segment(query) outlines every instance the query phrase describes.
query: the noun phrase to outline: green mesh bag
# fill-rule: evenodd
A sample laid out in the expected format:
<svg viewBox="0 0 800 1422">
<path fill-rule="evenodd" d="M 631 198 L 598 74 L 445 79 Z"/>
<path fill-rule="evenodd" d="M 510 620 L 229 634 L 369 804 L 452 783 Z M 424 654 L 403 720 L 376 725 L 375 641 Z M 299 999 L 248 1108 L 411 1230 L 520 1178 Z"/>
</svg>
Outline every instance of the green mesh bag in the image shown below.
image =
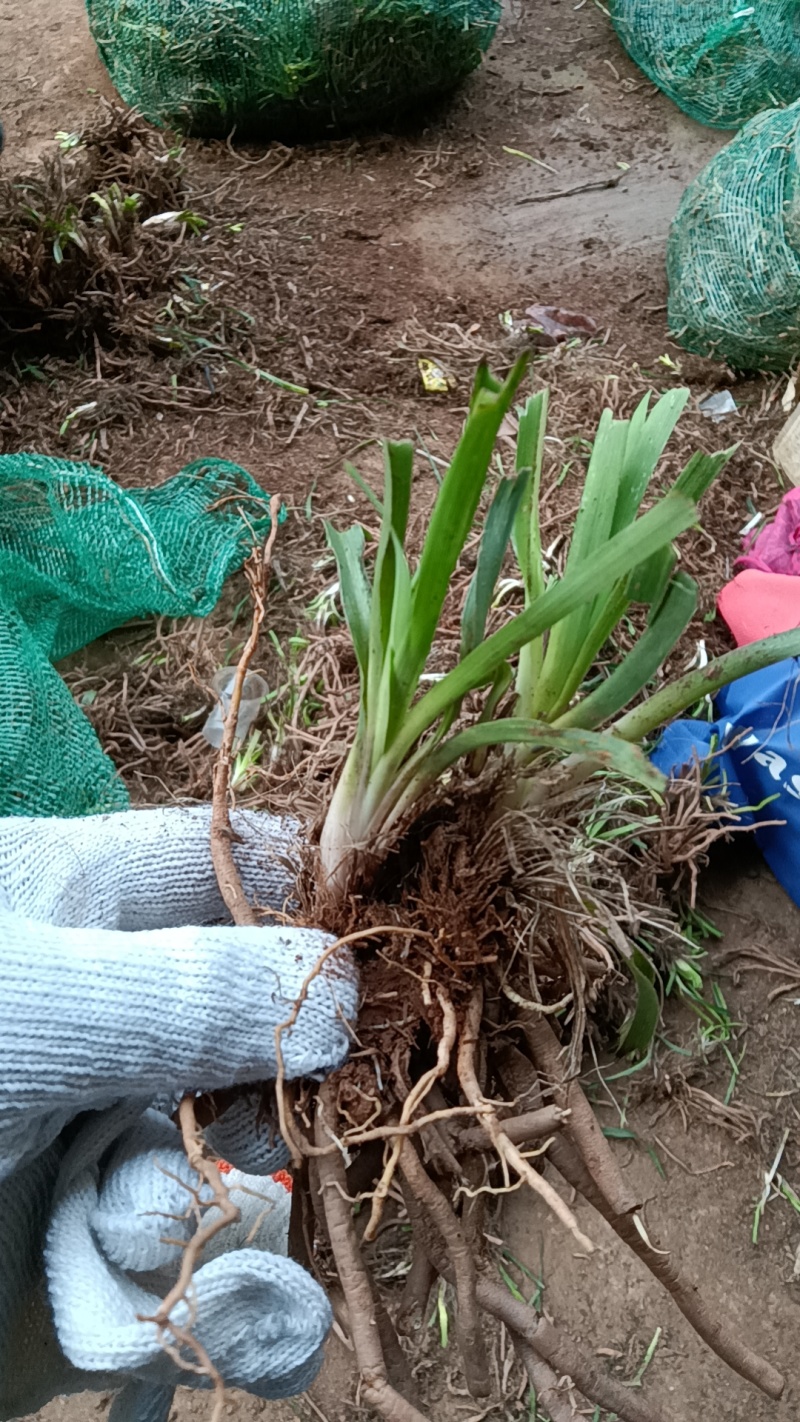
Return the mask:
<svg viewBox="0 0 800 1422">
<path fill-rule="evenodd" d="M 213 609 L 226 576 L 242 564 L 256 534 L 268 531 L 267 497 L 240 467 L 219 459 L 195 462 L 159 488 L 124 491 L 94 467 L 32 455 L 0 456 L 0 815 L 81 815 L 125 808 L 129 797 L 112 764 L 52 664 L 129 619 L 154 615 L 203 616 Z"/>
<path fill-rule="evenodd" d="M 724 360 L 737 369 L 785 369 L 800 357 L 800 102 L 790 108 L 763 113 L 746 125 L 687 188 L 673 222 L 667 247 L 668 317 L 671 333 L 688 351 Z"/>
<path fill-rule="evenodd" d="M 327 132 L 332 127 L 389 119 L 455 87 L 479 63 L 494 34 L 501 10 L 499 0 L 86 0 L 90 26 L 102 58 L 121 97 L 151 121 L 207 137 L 225 137 L 235 127 L 239 137 L 265 138 Z"/>
<path fill-rule="evenodd" d="M 610 14 L 621 41 L 637 65 L 688 115 L 709 126 L 734 129 L 764 109 L 788 105 L 800 98 L 800 0 L 758 0 L 752 5 L 738 0 L 610 0 Z"/>
</svg>

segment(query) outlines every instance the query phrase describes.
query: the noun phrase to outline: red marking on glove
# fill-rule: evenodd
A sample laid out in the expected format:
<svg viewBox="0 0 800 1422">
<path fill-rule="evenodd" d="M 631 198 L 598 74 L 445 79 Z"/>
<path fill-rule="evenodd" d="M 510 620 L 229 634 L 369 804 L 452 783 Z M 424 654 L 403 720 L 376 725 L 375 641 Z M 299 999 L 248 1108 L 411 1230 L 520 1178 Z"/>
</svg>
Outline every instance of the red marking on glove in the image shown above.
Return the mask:
<svg viewBox="0 0 800 1422">
<path fill-rule="evenodd" d="M 280 1185 L 291 1195 L 293 1188 L 293 1181 L 291 1176 L 286 1170 L 280 1170 L 273 1173 L 271 1177 L 276 1183 Z M 220 1159 L 217 1163 L 217 1169 L 221 1175 L 227 1175 L 233 1168 L 230 1164 Z"/>
</svg>

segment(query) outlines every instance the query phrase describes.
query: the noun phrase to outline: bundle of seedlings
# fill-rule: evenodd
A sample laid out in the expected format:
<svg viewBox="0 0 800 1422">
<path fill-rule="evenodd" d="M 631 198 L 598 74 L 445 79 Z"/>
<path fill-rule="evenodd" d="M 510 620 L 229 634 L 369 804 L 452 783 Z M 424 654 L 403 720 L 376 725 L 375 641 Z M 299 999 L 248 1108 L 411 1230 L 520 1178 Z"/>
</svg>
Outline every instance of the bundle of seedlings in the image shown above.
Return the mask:
<svg viewBox="0 0 800 1422">
<path fill-rule="evenodd" d="M 173 147 L 135 114 L 105 103 L 97 122 L 83 134 L 61 134 L 55 152 L 44 156 L 33 174 L 0 180 L 0 345 L 32 345 L 35 336 L 44 350 L 96 335 L 102 342 L 131 330 L 131 310 L 139 302 L 168 287 L 182 256 L 178 240 L 194 215 L 186 211 L 182 149 Z"/>
<path fill-rule="evenodd" d="M 320 1087 L 276 1081 L 275 1108 L 296 1172 L 291 1250 L 310 1269 L 337 1276 L 361 1379 L 360 1400 L 391 1422 L 426 1422 L 397 1337 L 440 1277 L 455 1290 L 455 1334 L 467 1387 L 476 1399 L 492 1392 L 481 1316 L 502 1320 L 551 1422 L 577 1418 L 578 1397 L 626 1422 L 652 1422 L 664 1415 L 643 1395 L 622 1386 L 550 1321 L 504 1288 L 491 1257 L 486 1212 L 495 1197 L 516 1187 L 532 1190 L 563 1224 L 566 1244 L 590 1256 L 593 1248 L 553 1177 L 591 1203 L 662 1284 L 694 1329 L 728 1365 L 775 1399 L 784 1379 L 705 1304 L 696 1283 L 643 1221 L 643 1203 L 624 1180 L 578 1079 L 588 1022 L 619 1025 L 618 1051 L 646 1053 L 659 1020 L 661 974 L 683 942 L 667 890 L 671 841 L 684 869 L 723 827 L 699 775 L 674 824 L 675 797 L 646 757 L 646 744 L 661 726 L 729 681 L 800 650 L 800 631 L 731 652 L 653 691 L 653 683 L 695 613 L 697 587 L 680 569 L 674 540 L 698 522 L 698 503 L 732 452 L 694 455 L 671 487 L 659 495 L 653 475 L 689 394 L 676 389 L 622 421 L 605 412 L 597 432 L 563 573 L 550 575 L 540 541 L 540 481 L 547 409 L 544 389 L 513 409 L 526 366 L 523 358 L 502 385 L 481 367 L 460 442 L 442 481 L 415 566 L 406 551 L 414 452 L 410 443 L 387 444 L 383 494 L 368 491 L 381 532 L 367 542 L 363 526 L 327 532 L 360 678 L 359 724 L 323 819 L 310 839 L 299 887 L 304 918 L 358 944 L 363 999 L 349 1061 Z M 397 1317 L 370 1264 L 382 1218 L 401 1198 L 411 1226 L 411 1267 Z M 485 509 L 460 621 L 460 648 L 448 671 L 428 672 L 448 589 Z M 232 885 L 221 830 L 236 701 L 215 787 L 218 871 L 235 918 L 257 921 Z M 497 612 L 497 586 L 514 552 L 523 609 L 502 619 Z M 516 465 L 496 478 L 496 439 L 503 423 L 516 429 Z M 631 616 L 640 635 L 615 663 L 607 657 L 619 620 Z M 258 592 L 252 646 L 263 611 L 265 565 L 257 556 L 250 577 Z M 694 812 L 700 827 L 693 851 L 687 825 Z M 275 1045 L 296 1019 L 303 993 Z"/>
</svg>

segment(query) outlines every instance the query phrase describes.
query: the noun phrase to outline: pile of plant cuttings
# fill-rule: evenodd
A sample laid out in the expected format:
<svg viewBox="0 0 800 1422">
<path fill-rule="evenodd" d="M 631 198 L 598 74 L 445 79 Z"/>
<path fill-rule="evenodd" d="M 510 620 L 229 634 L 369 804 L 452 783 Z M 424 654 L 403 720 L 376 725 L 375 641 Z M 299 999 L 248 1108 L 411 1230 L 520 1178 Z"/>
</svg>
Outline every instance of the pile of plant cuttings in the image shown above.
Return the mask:
<svg viewBox="0 0 800 1422">
<path fill-rule="evenodd" d="M 731 454 L 694 454 L 664 494 L 657 495 L 656 469 L 689 395 L 679 390 L 640 404 L 629 420 L 602 416 L 567 554 L 557 572 L 549 565 L 540 536 L 540 487 L 548 391 L 513 406 L 526 371 L 524 357 L 502 384 L 480 368 L 461 440 L 442 481 L 417 559 L 408 557 L 414 448 L 404 443 L 386 445 L 384 489 L 366 491 L 378 530 L 326 528 L 360 687 L 357 724 L 300 878 L 303 915 L 351 943 L 360 960 L 363 999 L 348 1063 L 321 1087 L 277 1085 L 277 1111 L 298 1181 L 292 1249 L 303 1264 L 339 1281 L 361 1380 L 361 1399 L 391 1422 L 426 1422 L 397 1335 L 425 1305 L 437 1278 L 455 1291 L 455 1338 L 467 1387 L 476 1399 L 493 1393 L 481 1319 L 501 1320 L 552 1422 L 577 1418 L 586 1403 L 628 1422 L 654 1422 L 662 1414 L 498 1281 L 487 1214 L 509 1189 L 531 1189 L 560 1220 L 567 1240 L 588 1255 L 594 1248 L 552 1174 L 594 1206 L 660 1282 L 710 1349 L 771 1397 L 780 1397 L 784 1379 L 718 1316 L 654 1230 L 618 1167 L 578 1079 L 588 1031 L 623 1054 L 647 1055 L 658 1024 L 662 987 L 685 948 L 674 891 L 691 906 L 698 869 L 712 841 L 732 826 L 700 773 L 669 789 L 646 755 L 660 727 L 736 677 L 800 651 L 798 631 L 728 652 L 670 682 L 661 671 L 694 615 L 698 588 L 680 566 L 676 541 L 698 523 L 700 502 Z M 413 1252 L 401 1306 L 380 1287 L 373 1242 L 400 1207 L 411 1224 Z M 470 570 L 457 637 L 442 666 L 436 651 L 452 580 L 469 547 Z M 498 589 L 513 560 L 520 597 L 516 610 L 498 615 Z M 496 475 L 498 434 L 514 428 L 513 466 Z M 635 640 L 612 641 L 618 622 L 631 614 L 640 630 Z"/>
<path fill-rule="evenodd" d="M 166 139 L 135 115 L 106 103 L 96 124 L 82 134 L 60 134 L 56 150 L 42 158 L 34 174 L 0 181 L 0 345 L 33 345 L 37 335 L 44 350 L 47 340 L 63 347 L 92 335 L 104 342 L 137 333 L 136 305 L 168 287 L 180 258 L 180 239 L 192 225 L 193 213 L 186 211 L 182 149 L 169 147 Z"/>
<path fill-rule="evenodd" d="M 256 317 L 225 298 L 234 282 L 228 255 L 242 228 L 217 203 L 218 182 L 192 181 L 190 156 L 181 144 L 147 125 L 137 114 L 103 100 L 97 118 L 81 132 L 57 134 L 55 149 L 41 158 L 32 174 L 0 179 L 0 351 L 9 354 L 0 372 L 0 442 L 12 449 L 50 436 L 61 453 L 66 439 L 74 456 L 90 460 L 108 453 L 110 426 L 136 428 L 151 411 L 203 410 L 228 404 L 252 410 L 254 386 L 261 385 L 258 415 L 268 421 L 274 418 L 265 391 L 289 396 L 290 406 L 283 416 L 291 428 L 297 413 L 290 397 L 308 395 L 307 389 L 260 369 Z M 228 179 L 221 187 L 231 196 Z"/>
</svg>

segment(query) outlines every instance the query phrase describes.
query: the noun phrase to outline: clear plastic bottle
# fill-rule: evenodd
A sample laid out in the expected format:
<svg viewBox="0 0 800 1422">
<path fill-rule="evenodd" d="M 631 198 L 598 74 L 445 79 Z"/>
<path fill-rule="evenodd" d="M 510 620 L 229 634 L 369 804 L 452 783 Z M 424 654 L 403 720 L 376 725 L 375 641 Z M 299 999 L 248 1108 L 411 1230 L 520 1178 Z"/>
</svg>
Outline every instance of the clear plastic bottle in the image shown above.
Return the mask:
<svg viewBox="0 0 800 1422">
<path fill-rule="evenodd" d="M 220 748 L 223 736 L 223 718 L 229 710 L 233 685 L 237 668 L 229 666 L 220 669 L 212 678 L 212 686 L 217 700 L 202 728 L 202 735 L 213 748 Z M 247 736 L 258 714 L 262 700 L 269 689 L 263 678 L 254 673 L 247 673 L 244 681 L 236 729 L 236 739 L 240 742 Z"/>
</svg>

